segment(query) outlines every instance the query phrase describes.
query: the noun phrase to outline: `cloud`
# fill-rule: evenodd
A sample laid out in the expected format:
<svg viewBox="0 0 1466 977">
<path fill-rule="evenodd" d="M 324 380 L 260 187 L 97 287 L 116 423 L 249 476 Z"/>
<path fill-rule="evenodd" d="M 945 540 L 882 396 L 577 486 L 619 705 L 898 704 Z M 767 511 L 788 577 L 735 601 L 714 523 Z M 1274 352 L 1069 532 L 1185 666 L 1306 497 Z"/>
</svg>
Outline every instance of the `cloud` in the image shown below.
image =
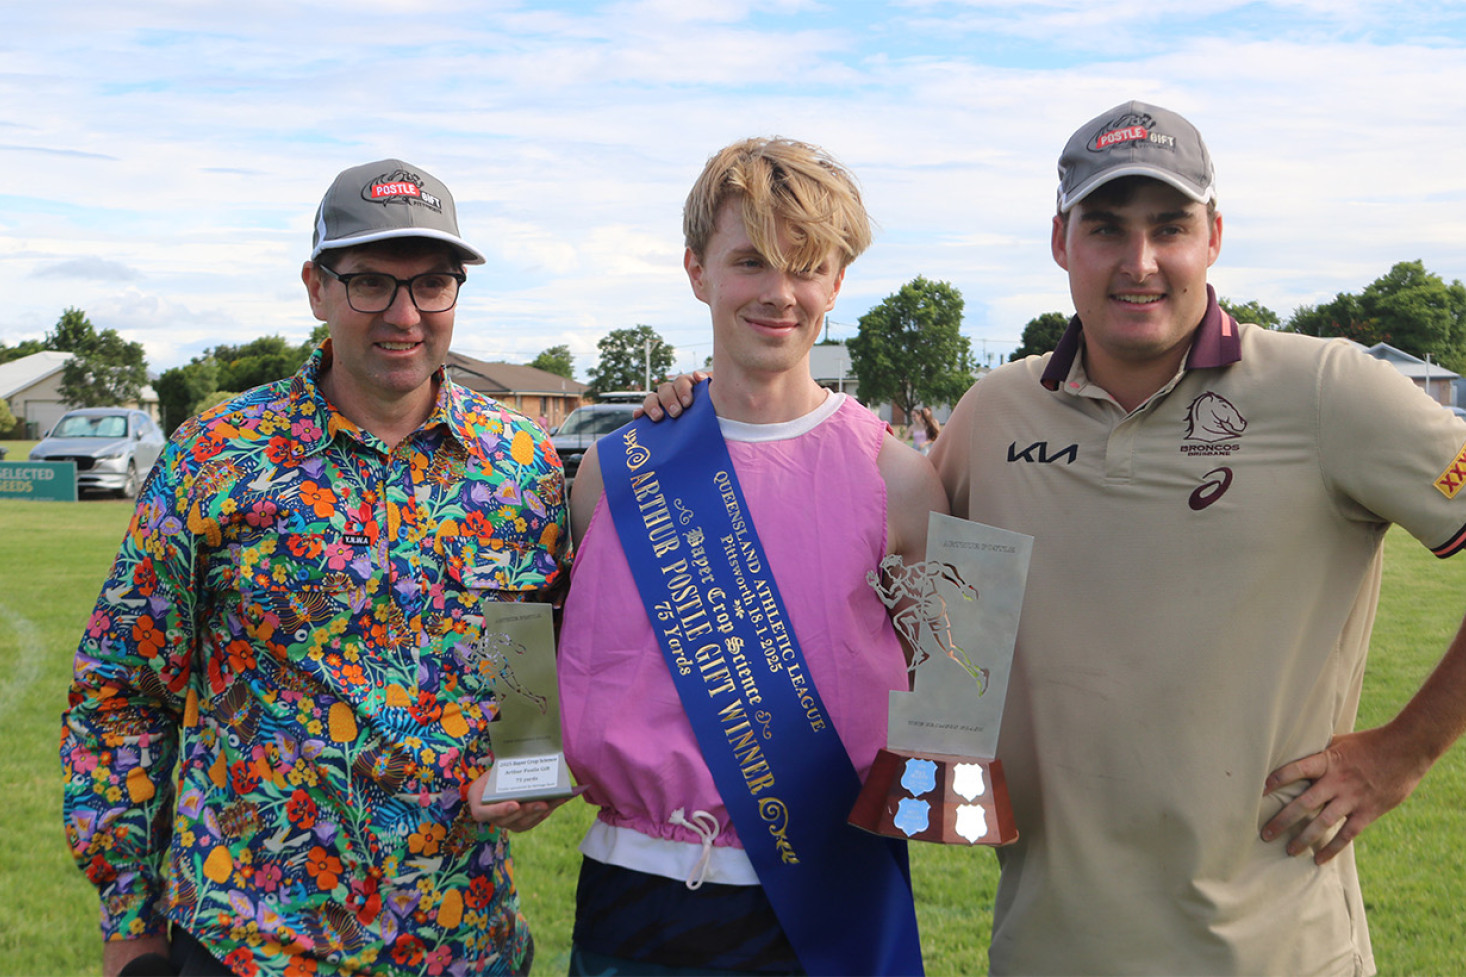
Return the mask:
<svg viewBox="0 0 1466 977">
<path fill-rule="evenodd" d="M 1182 111 L 1202 128 L 1217 160 L 1227 237 L 1213 277 L 1235 299 L 1256 299 L 1280 312 L 1359 288 L 1400 260 L 1419 258 L 1445 279 L 1466 278 L 1466 190 L 1452 168 L 1466 111 L 1466 24 L 1462 4 L 1327 0 L 1146 0 L 924 0 L 854 4 L 777 0 L 631 0 L 602 3 L 429 0 L 408 10 L 385 0 L 296 4 L 267 0 L 242 19 L 184 0 L 158 0 L 143 26 L 117 6 L 82 0 L 23 6 L 10 18 L 0 96 L 27 109 L 24 124 L 4 123 L 7 181 L 0 226 L 0 285 L 10 299 L 0 335 L 49 327 L 67 304 L 84 308 L 98 325 L 136 331 L 156 369 L 180 364 L 209 344 L 274 333 L 302 340 L 313 325 L 298 278 L 319 196 L 341 168 L 393 155 L 427 168 L 453 188 L 463 234 L 491 257 L 465 289 L 456 340 L 468 354 L 523 363 L 551 344 L 571 345 L 582 373 L 608 330 L 646 322 L 699 365 L 709 342 L 705 309 L 690 296 L 681 267 L 680 204 L 708 154 L 736 138 L 776 133 L 821 143 L 855 170 L 879 228 L 874 246 L 851 270 L 835 316 L 849 335 L 864 311 L 918 274 L 954 283 L 967 299 L 966 332 L 994 349 L 1037 313 L 1068 310 L 1067 283 L 1048 255 L 1057 152 L 1074 127 L 1122 100 L 1139 96 Z"/>
<path fill-rule="evenodd" d="M 51 277 L 85 279 L 97 281 L 130 281 L 139 277 L 138 271 L 124 264 L 96 257 L 77 257 L 39 268 L 32 272 L 32 277 Z"/>
<path fill-rule="evenodd" d="M 0 152 L 22 153 L 71 158 L 109 160 L 113 160 L 117 158 L 107 154 L 38 146 L 26 146 L 10 144 L 0 144 Z"/>
</svg>

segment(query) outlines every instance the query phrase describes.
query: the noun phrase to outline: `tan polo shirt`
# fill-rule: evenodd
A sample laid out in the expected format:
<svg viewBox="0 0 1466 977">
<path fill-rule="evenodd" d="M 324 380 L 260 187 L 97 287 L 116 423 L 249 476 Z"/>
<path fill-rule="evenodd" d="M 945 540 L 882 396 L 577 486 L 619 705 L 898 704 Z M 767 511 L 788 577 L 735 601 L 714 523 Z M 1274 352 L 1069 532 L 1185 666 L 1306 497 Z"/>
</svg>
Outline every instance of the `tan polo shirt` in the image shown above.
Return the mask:
<svg viewBox="0 0 1466 977">
<path fill-rule="evenodd" d="M 1443 557 L 1466 544 L 1466 424 L 1432 402 L 1398 372 L 1351 345 L 1237 325 L 1212 303 L 1186 365 L 1168 387 L 1129 415 L 1085 377 L 1075 327 L 1057 352 L 1002 367 L 975 384 L 956 409 L 931 454 L 958 515 L 1036 537 L 1000 747 L 1022 839 L 1004 850 L 990 959 L 994 974 L 1370 974 L 1374 967 L 1352 848 L 1322 867 L 1259 839 L 1259 830 L 1300 788 L 1264 798 L 1261 785 L 1273 768 L 1326 747 L 1332 735 L 1353 728 L 1379 588 L 1381 543 L 1389 523 L 1397 522 Z"/>
</svg>

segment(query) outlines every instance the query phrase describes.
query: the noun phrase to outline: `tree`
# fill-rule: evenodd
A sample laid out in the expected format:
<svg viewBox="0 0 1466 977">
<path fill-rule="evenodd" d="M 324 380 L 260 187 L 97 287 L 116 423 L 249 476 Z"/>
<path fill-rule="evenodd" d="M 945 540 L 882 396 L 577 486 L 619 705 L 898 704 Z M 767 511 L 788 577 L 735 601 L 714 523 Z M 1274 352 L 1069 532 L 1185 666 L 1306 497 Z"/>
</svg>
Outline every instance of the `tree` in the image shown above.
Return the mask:
<svg viewBox="0 0 1466 977">
<path fill-rule="evenodd" d="M 45 335 L 44 349 L 66 352 L 75 352 L 96 339 L 95 329 L 82 310 L 69 306 L 62 314 L 53 330 Z"/>
<path fill-rule="evenodd" d="M 1420 358 L 1432 353 L 1439 362 L 1459 362 L 1466 343 L 1466 288 L 1459 280 L 1448 284 L 1439 276 L 1426 270 L 1422 261 L 1399 262 L 1387 273 L 1364 288 L 1359 299 L 1369 316 L 1377 321 L 1386 342 Z"/>
<path fill-rule="evenodd" d="M 1380 341 L 1377 324 L 1369 320 L 1357 296 L 1349 293 L 1339 293 L 1333 301 L 1316 306 L 1306 305 L 1296 308 L 1284 330 L 1322 337 L 1344 337 L 1370 347 Z"/>
<path fill-rule="evenodd" d="M 1466 287 L 1458 280 L 1448 284 L 1417 260 L 1397 263 L 1390 271 L 1365 287 L 1358 295 L 1341 293 L 1331 302 L 1316 307 L 1304 306 L 1297 309 L 1286 327 L 1292 331 L 1321 336 L 1343 336 L 1369 346 L 1383 341 L 1421 359 L 1428 356 L 1458 372 L 1466 367 Z"/>
<path fill-rule="evenodd" d="M 227 402 L 238 396 L 240 392 L 226 391 L 215 391 L 207 396 L 196 406 L 195 413 L 201 413 L 211 408 Z"/>
<path fill-rule="evenodd" d="M 207 351 L 218 364 L 217 386 L 225 390 L 241 391 L 291 376 L 299 369 L 313 347 L 309 344 L 293 345 L 279 335 L 261 337 L 239 346 L 219 345 Z"/>
<path fill-rule="evenodd" d="M 890 401 L 908 417 L 919 407 L 955 403 L 974 381 L 970 340 L 960 334 L 964 303 L 959 291 L 948 283 L 917 277 L 861 317 L 857 336 L 848 342 L 852 372 L 857 376 L 861 398 L 871 404 Z"/>
<path fill-rule="evenodd" d="M 320 322 L 305 341 L 297 346 L 277 335 L 259 338 L 238 346 L 221 345 L 210 348 L 184 366 L 163 371 L 154 385 L 159 397 L 164 427 L 170 434 L 187 418 L 244 390 L 292 376 L 328 334 L 328 325 Z"/>
<path fill-rule="evenodd" d="M 653 386 L 665 379 L 672 367 L 675 357 L 675 348 L 669 345 L 649 326 L 639 324 L 633 328 L 614 330 L 598 342 L 599 358 L 597 365 L 590 371 L 590 391 L 595 397 L 614 390 L 646 390 L 648 357 L 650 364 L 650 381 Z"/>
<path fill-rule="evenodd" d="M 158 394 L 164 431 L 171 435 L 184 420 L 199 412 L 201 404 L 218 389 L 218 366 L 214 358 L 205 356 L 196 358 L 184 366 L 164 370 L 153 385 Z"/>
<path fill-rule="evenodd" d="M 54 329 L 46 338 L 48 348 L 74 353 L 63 369 L 59 390 L 63 400 L 71 407 L 112 406 L 136 400 L 147 379 L 145 352 L 141 344 L 123 339 L 115 330 L 108 328 L 98 333 L 80 309 L 67 308 Z"/>
<path fill-rule="evenodd" d="M 1067 329 L 1071 317 L 1058 312 L 1048 312 L 1040 315 L 1030 320 L 1023 329 L 1022 343 L 1009 357 L 1010 362 L 1018 360 L 1030 355 L 1039 355 L 1054 350 Z"/>
<path fill-rule="evenodd" d="M 568 379 L 574 379 L 574 367 L 572 355 L 568 345 L 561 344 L 545 349 L 528 365 Z"/>
<path fill-rule="evenodd" d="M 44 342 L 39 340 L 23 340 L 13 347 L 0 342 L 0 364 L 28 356 L 46 349 Z"/>
<path fill-rule="evenodd" d="M 1279 329 L 1280 319 L 1277 313 L 1255 301 L 1242 303 L 1223 297 L 1218 299 L 1218 305 L 1240 323 L 1253 323 L 1269 329 Z"/>
</svg>

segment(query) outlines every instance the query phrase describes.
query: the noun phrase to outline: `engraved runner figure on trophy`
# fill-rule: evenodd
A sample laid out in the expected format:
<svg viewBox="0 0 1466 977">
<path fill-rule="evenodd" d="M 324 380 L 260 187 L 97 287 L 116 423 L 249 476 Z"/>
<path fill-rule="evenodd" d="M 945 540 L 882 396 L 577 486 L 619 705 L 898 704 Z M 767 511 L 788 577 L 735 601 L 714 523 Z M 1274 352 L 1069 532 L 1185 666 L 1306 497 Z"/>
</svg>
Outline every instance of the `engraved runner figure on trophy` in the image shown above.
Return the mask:
<svg viewBox="0 0 1466 977">
<path fill-rule="evenodd" d="M 503 689 L 519 695 L 534 704 L 543 715 L 548 710 L 548 700 L 546 696 L 535 693 L 517 678 L 511 665 L 510 654 L 521 656 L 526 654 L 525 646 L 503 633 L 490 631 L 486 629 L 472 647 L 469 656 L 469 662 L 497 694 Z"/>
<path fill-rule="evenodd" d="M 913 659 L 908 670 L 914 670 L 930 657 L 934 648 L 948 656 L 977 681 L 979 696 L 986 692 L 989 675 L 988 669 L 975 665 L 964 650 L 953 639 L 946 601 L 942 593 L 944 587 L 955 588 L 964 600 L 976 600 L 979 596 L 977 589 L 965 581 L 959 571 L 948 563 L 930 560 L 906 565 L 898 555 L 887 555 L 880 562 L 881 574 L 870 570 L 866 579 L 885 605 L 892 609 L 892 623 L 913 650 Z"/>
</svg>

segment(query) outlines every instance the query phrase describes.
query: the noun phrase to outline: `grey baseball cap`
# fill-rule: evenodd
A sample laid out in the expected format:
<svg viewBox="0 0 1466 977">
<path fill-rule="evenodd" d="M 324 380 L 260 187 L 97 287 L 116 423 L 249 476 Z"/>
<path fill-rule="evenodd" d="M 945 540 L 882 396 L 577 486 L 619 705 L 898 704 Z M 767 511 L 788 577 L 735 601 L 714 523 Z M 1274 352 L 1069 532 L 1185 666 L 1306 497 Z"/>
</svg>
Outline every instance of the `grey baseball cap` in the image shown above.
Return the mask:
<svg viewBox="0 0 1466 977">
<path fill-rule="evenodd" d="M 454 201 L 446 185 L 425 171 L 399 159 L 388 159 L 352 167 L 339 174 L 323 198 L 316 217 L 311 258 L 316 259 L 323 251 L 360 245 L 394 238 L 421 237 L 445 241 L 457 250 L 464 264 L 484 264 L 486 258 L 459 237 Z"/>
<path fill-rule="evenodd" d="M 1130 101 L 1107 111 L 1079 128 L 1070 138 L 1059 160 L 1058 210 L 1065 213 L 1099 187 L 1115 179 L 1127 176 L 1145 176 L 1165 182 L 1200 204 L 1215 198 L 1214 169 L 1208 150 L 1197 129 L 1177 113 L 1139 101 Z"/>
</svg>

